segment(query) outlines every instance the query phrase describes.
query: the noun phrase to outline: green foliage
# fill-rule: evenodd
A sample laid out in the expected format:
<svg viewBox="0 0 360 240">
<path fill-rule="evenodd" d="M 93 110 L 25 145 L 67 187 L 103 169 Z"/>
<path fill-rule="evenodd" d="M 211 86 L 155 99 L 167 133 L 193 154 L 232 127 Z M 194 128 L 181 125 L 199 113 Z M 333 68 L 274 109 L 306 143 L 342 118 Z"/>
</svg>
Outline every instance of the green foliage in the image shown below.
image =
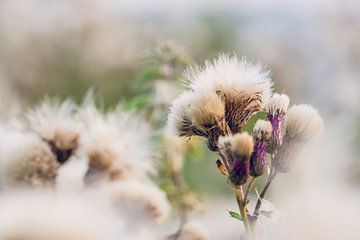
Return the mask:
<svg viewBox="0 0 360 240">
<path fill-rule="evenodd" d="M 233 218 L 238 220 L 242 221 L 242 217 L 241 217 L 240 213 L 228 210 L 229 215 Z"/>
</svg>

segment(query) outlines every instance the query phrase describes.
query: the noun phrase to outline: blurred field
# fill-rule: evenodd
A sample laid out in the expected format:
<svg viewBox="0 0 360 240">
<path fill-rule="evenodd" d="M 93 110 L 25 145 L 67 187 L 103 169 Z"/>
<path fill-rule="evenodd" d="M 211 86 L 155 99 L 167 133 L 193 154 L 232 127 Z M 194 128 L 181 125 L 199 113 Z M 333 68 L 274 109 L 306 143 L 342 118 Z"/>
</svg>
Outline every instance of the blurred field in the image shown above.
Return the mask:
<svg viewBox="0 0 360 240">
<path fill-rule="evenodd" d="M 150 99 L 155 99 L 155 85 L 160 76 L 156 70 L 166 60 L 151 57 L 164 40 L 172 41 L 187 58 L 176 71 L 178 81 L 174 83 L 176 87 L 174 96 L 169 93 L 169 98 L 176 96 L 183 88 L 181 73 L 187 64 L 199 63 L 217 56 L 218 52 L 235 52 L 240 56 L 245 55 L 254 61 L 260 61 L 271 69 L 277 91 L 287 93 L 295 103 L 306 102 L 317 106 L 325 121 L 325 135 L 302 155 L 301 159 L 306 158 L 297 171 L 286 176 L 288 180 L 274 186 L 274 191 L 286 197 L 286 192 L 278 189 L 288 189 L 291 183 L 300 189 L 305 180 L 323 182 L 325 186 L 330 186 L 335 179 L 350 189 L 351 194 L 358 192 L 360 184 L 360 161 L 358 157 L 360 140 L 360 1 L 299 1 L 293 2 L 282 0 L 264 1 L 188 1 L 173 2 L 162 0 L 149 1 L 139 0 L 135 1 L 37 0 L 26 1 L 0 0 L 0 112 L 4 117 L 11 112 L 23 112 L 26 107 L 33 106 L 47 96 L 63 99 L 71 98 L 79 103 L 89 89 L 93 89 L 99 100 L 107 110 L 121 102 L 130 110 L 139 110 L 144 116 L 151 107 Z M 215 165 L 216 156 L 208 153 L 204 144 L 200 139 L 198 148 L 186 155 L 184 175 L 187 182 L 194 189 L 204 194 L 204 198 L 216 205 L 223 201 L 228 201 L 231 193 Z M 159 115 L 155 126 L 165 125 L 167 109 L 163 109 L 163 115 Z M 309 159 L 318 163 L 309 167 Z M 222 218 L 227 217 L 224 210 Z"/>
</svg>

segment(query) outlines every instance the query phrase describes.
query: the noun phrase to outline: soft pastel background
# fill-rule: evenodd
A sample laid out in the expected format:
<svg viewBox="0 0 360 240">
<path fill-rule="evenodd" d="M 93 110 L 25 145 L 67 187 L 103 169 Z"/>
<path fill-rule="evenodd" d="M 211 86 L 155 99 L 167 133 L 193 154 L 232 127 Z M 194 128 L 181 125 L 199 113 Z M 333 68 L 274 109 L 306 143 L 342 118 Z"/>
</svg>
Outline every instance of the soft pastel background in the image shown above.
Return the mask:
<svg viewBox="0 0 360 240">
<path fill-rule="evenodd" d="M 144 73 L 156 63 L 147 60 L 147 54 L 165 39 L 170 39 L 180 45 L 190 62 L 202 62 L 206 59 L 216 57 L 219 52 L 234 52 L 240 56 L 245 55 L 255 61 L 259 60 L 272 70 L 276 91 L 288 93 L 293 103 L 310 103 L 318 108 L 325 121 L 325 132 L 322 137 L 306 148 L 299 160 L 298 168 L 288 175 L 280 177 L 275 183 L 273 192 L 279 192 L 274 202 L 282 200 L 288 203 L 295 200 L 288 196 L 299 194 L 299 198 L 317 195 L 333 196 L 339 193 L 324 189 L 347 189 L 344 198 L 353 200 L 358 197 L 360 182 L 360 162 L 358 158 L 360 137 L 360 5 L 359 1 L 324 0 L 288 1 L 283 0 L 231 1 L 197 1 L 135 0 L 129 1 L 101 0 L 27 0 L 0 0 L 0 112 L 5 115 L 9 112 L 23 111 L 25 106 L 32 106 L 46 96 L 55 96 L 63 99 L 70 97 L 79 102 L 89 88 L 93 88 L 106 107 L 110 107 L 122 100 L 126 106 L 137 108 L 140 104 L 132 104 L 147 92 L 148 85 L 142 83 Z M 235 208 L 228 187 L 214 165 L 215 156 L 208 154 L 204 148 L 198 147 L 195 153 L 190 154 L 185 165 L 185 178 L 191 186 L 204 193 L 209 202 L 204 219 L 211 228 L 214 236 L 219 237 L 220 233 L 211 226 L 228 221 L 221 234 L 225 238 L 226 228 L 236 228 L 239 224 L 228 217 L 225 210 Z M 304 201 L 302 212 L 315 201 Z"/>
</svg>

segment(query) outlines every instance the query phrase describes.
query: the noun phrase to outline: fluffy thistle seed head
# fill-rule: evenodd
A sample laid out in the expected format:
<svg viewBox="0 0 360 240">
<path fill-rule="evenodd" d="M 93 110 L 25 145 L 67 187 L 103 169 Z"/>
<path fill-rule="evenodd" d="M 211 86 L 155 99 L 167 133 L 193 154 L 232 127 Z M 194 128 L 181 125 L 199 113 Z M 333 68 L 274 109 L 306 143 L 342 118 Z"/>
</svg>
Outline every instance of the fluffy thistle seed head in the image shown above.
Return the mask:
<svg viewBox="0 0 360 240">
<path fill-rule="evenodd" d="M 57 173 L 60 166 L 47 144 L 42 141 L 35 135 L 22 133 L 14 133 L 12 136 L 8 135 L 8 141 L 17 140 L 15 142 L 5 146 L 1 153 L 1 182 L 5 188 L 22 187 L 50 187 L 54 186 Z"/>
<path fill-rule="evenodd" d="M 304 104 L 295 105 L 290 108 L 288 112 L 287 120 L 286 125 L 286 135 L 291 138 L 297 141 L 308 141 L 320 132 L 322 131 L 324 123 L 317 110 L 311 106 Z"/>
<path fill-rule="evenodd" d="M 243 91 L 252 94 L 260 94 L 262 99 L 262 104 L 266 103 L 270 97 L 272 92 L 272 82 L 269 76 L 269 71 L 263 69 L 262 64 L 252 64 L 245 58 L 240 59 L 235 55 L 220 54 L 218 58 L 211 61 L 206 61 L 203 67 L 190 68 L 186 71 L 185 76 L 189 83 L 189 88 L 194 90 L 196 92 L 214 92 L 233 89 L 239 92 Z"/>
<path fill-rule="evenodd" d="M 219 97 L 216 93 L 211 92 L 205 95 L 200 95 L 193 99 L 193 104 L 190 105 L 189 113 L 192 118 L 192 122 L 195 126 L 203 131 L 206 131 L 219 125 L 219 123 L 223 120 L 225 112 L 224 105 L 223 101 Z"/>
<path fill-rule="evenodd" d="M 190 221 L 185 224 L 183 228 L 182 233 L 180 236 L 180 240 L 206 240 L 210 239 L 210 235 L 209 231 L 202 223 L 195 221 Z"/>
<path fill-rule="evenodd" d="M 272 131 L 272 126 L 270 122 L 269 121 L 261 120 L 261 119 L 256 122 L 254 127 L 253 130 L 253 134 L 254 138 L 264 142 L 269 141 Z"/>
<path fill-rule="evenodd" d="M 323 130 L 323 121 L 316 109 L 309 105 L 302 104 L 300 105 L 295 105 L 290 108 L 288 112 L 286 126 L 286 131 L 282 145 L 275 155 L 274 165 L 278 172 L 286 172 L 290 171 L 297 156 L 307 141 L 308 141 Z"/>
<path fill-rule="evenodd" d="M 195 128 L 192 123 L 190 115 L 188 111 L 194 96 L 192 92 L 190 91 L 186 91 L 173 101 L 170 110 L 167 121 L 167 124 L 169 127 L 170 132 L 176 135 L 181 136 L 187 136 L 198 135 L 194 131 Z"/>
<path fill-rule="evenodd" d="M 149 140 L 148 128 L 133 114 L 124 112 L 120 106 L 114 111 L 107 113 L 102 113 L 96 106 L 91 96 L 89 95 L 78 114 L 77 117 L 84 125 L 87 130 L 83 135 L 81 139 L 81 145 L 84 152 L 89 160 L 89 170 L 85 177 L 88 182 L 94 183 L 103 181 L 123 179 L 146 178 L 148 174 L 154 172 L 148 140 Z"/>
<path fill-rule="evenodd" d="M 110 183 L 105 186 L 105 190 L 110 194 L 111 200 L 113 204 L 122 215 L 128 219 L 130 223 L 137 223 L 144 221 L 145 223 L 150 222 L 159 223 L 163 221 L 168 215 L 170 210 L 170 206 L 165 193 L 158 188 L 153 185 L 136 181 L 118 181 L 116 182 Z"/>
<path fill-rule="evenodd" d="M 267 105 L 266 106 L 266 111 L 269 115 L 273 116 L 278 115 L 283 117 L 286 113 L 288 109 L 289 103 L 290 102 L 289 97 L 285 94 L 283 94 L 275 93 L 270 99 Z"/>
<path fill-rule="evenodd" d="M 254 144 L 253 139 L 248 133 L 244 132 L 245 133 L 240 133 L 230 136 L 220 137 L 219 142 L 219 148 L 221 153 L 226 159 L 230 164 L 230 169 L 229 178 L 232 183 L 237 186 L 244 184 L 247 180 L 250 170 L 250 158 L 254 148 Z"/>
<path fill-rule="evenodd" d="M 48 143 L 52 151 L 56 156 L 59 163 L 63 163 L 69 159 L 69 158 L 75 151 L 78 146 L 78 142 L 80 137 L 81 127 L 79 123 L 74 118 L 75 105 L 72 101 L 68 100 L 61 104 L 54 100 L 44 100 L 36 109 L 29 111 L 27 116 L 31 129 L 34 131 L 43 139 Z"/>
</svg>

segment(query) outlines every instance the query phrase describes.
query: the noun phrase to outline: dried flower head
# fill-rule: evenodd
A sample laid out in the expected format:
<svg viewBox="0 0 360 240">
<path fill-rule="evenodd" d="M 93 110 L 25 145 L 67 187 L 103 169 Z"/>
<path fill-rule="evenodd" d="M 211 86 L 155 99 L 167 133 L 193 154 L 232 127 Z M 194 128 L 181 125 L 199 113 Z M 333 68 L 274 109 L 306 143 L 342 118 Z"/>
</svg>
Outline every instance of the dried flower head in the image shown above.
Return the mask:
<svg viewBox="0 0 360 240">
<path fill-rule="evenodd" d="M 180 236 L 180 240 L 206 240 L 210 239 L 210 235 L 209 231 L 202 223 L 195 221 L 190 221 L 185 224 L 182 230 L 182 232 Z"/>
<path fill-rule="evenodd" d="M 308 141 L 320 132 L 323 128 L 323 121 L 316 109 L 309 105 L 303 104 L 295 105 L 290 108 L 288 113 L 286 125 L 286 134 L 288 137 L 298 141 Z"/>
<path fill-rule="evenodd" d="M 209 149 L 213 151 L 218 151 L 217 143 L 219 136 L 234 134 L 240 132 L 247 122 L 250 116 L 261 109 L 268 100 L 271 95 L 272 89 L 272 82 L 269 76 L 269 71 L 264 71 L 260 64 L 252 65 L 244 58 L 240 60 L 235 56 L 221 55 L 212 62 L 207 61 L 204 67 L 190 68 L 186 71 L 185 76 L 187 78 L 189 90 L 187 91 L 174 101 L 169 116 L 169 125 L 176 129 L 176 133 L 180 136 L 190 136 L 195 135 L 207 137 Z"/>
<path fill-rule="evenodd" d="M 268 118 L 271 123 L 272 127 L 272 131 L 271 140 L 268 146 L 268 152 L 272 153 L 281 145 L 282 141 L 282 124 L 289 105 L 289 99 L 288 95 L 275 93 L 270 100 L 266 107 L 267 115 L 268 113 Z"/>
<path fill-rule="evenodd" d="M 59 163 L 63 163 L 68 160 L 71 155 L 75 152 L 78 146 L 78 142 L 80 137 L 81 127 L 78 122 L 74 120 L 74 116 L 75 106 L 73 102 L 69 100 L 65 101 L 61 104 L 55 100 L 46 100 L 33 110 L 30 110 L 27 116 L 31 129 L 37 133 L 42 139 L 48 143 L 52 151 L 56 156 Z"/>
<path fill-rule="evenodd" d="M 131 178 L 135 179 L 147 177 L 148 173 L 154 173 L 148 141 L 149 140 L 148 129 L 134 114 L 126 113 L 119 107 L 114 111 L 107 113 L 103 113 L 95 106 L 94 102 L 91 98 L 86 100 L 78 114 L 78 118 L 84 125 L 87 130 L 83 135 L 81 139 L 81 143 L 82 149 L 89 160 L 89 169 L 86 177 L 89 182 L 107 180 L 127 179 Z"/>
<path fill-rule="evenodd" d="M 245 133 L 239 133 L 234 135 L 221 137 L 219 139 L 219 148 L 220 152 L 224 159 L 228 162 L 230 170 L 229 174 L 229 178 L 232 183 L 237 186 L 246 183 L 250 170 L 250 158 L 254 148 L 254 144 L 253 139 L 248 133 L 244 132 Z"/>
<path fill-rule="evenodd" d="M 267 105 L 266 106 L 266 111 L 267 111 L 269 115 L 273 116 L 278 115 L 282 117 L 284 117 L 288 109 L 289 103 L 290 102 L 289 97 L 285 94 L 283 94 L 275 93 L 270 99 Z"/>
<path fill-rule="evenodd" d="M 274 167 L 280 172 L 286 172 L 290 171 L 292 166 L 295 159 L 306 142 L 322 131 L 323 127 L 323 121 L 316 109 L 309 105 L 303 104 L 299 105 L 295 105 L 290 108 L 287 117 L 286 128 L 286 132 L 283 140 L 283 144 L 277 152 L 275 156 Z"/>
<path fill-rule="evenodd" d="M 154 185 L 137 181 L 117 181 L 105 185 L 104 188 L 110 196 L 112 204 L 117 208 L 119 214 L 126 218 L 130 224 L 149 222 L 160 223 L 166 218 L 170 210 L 170 206 L 165 193 Z"/>
<path fill-rule="evenodd" d="M 2 131 L 2 137 L 7 140 L 1 143 L 1 164 L 0 171 L 1 183 L 4 188 L 25 187 L 50 187 L 54 186 L 57 173 L 60 166 L 54 155 L 47 144 L 42 141 L 37 136 L 30 133 L 25 133 L 14 130 L 9 130 L 6 132 Z"/>
<path fill-rule="evenodd" d="M 255 177 L 260 176 L 262 175 L 266 167 L 266 147 L 270 139 L 272 131 L 272 126 L 270 122 L 268 121 L 262 120 L 258 120 L 255 125 L 253 130 L 254 144 L 254 151 L 251 157 L 250 164 L 250 175 Z"/>
<path fill-rule="evenodd" d="M 188 137 L 194 135 L 201 135 L 205 136 L 206 133 L 196 132 L 197 129 L 192 125 L 191 117 L 188 111 L 192 101 L 194 94 L 190 91 L 186 91 L 177 98 L 172 102 L 172 106 L 170 107 L 170 111 L 168 116 L 167 123 L 171 132 L 176 135 L 181 136 L 186 136 Z"/>
</svg>

